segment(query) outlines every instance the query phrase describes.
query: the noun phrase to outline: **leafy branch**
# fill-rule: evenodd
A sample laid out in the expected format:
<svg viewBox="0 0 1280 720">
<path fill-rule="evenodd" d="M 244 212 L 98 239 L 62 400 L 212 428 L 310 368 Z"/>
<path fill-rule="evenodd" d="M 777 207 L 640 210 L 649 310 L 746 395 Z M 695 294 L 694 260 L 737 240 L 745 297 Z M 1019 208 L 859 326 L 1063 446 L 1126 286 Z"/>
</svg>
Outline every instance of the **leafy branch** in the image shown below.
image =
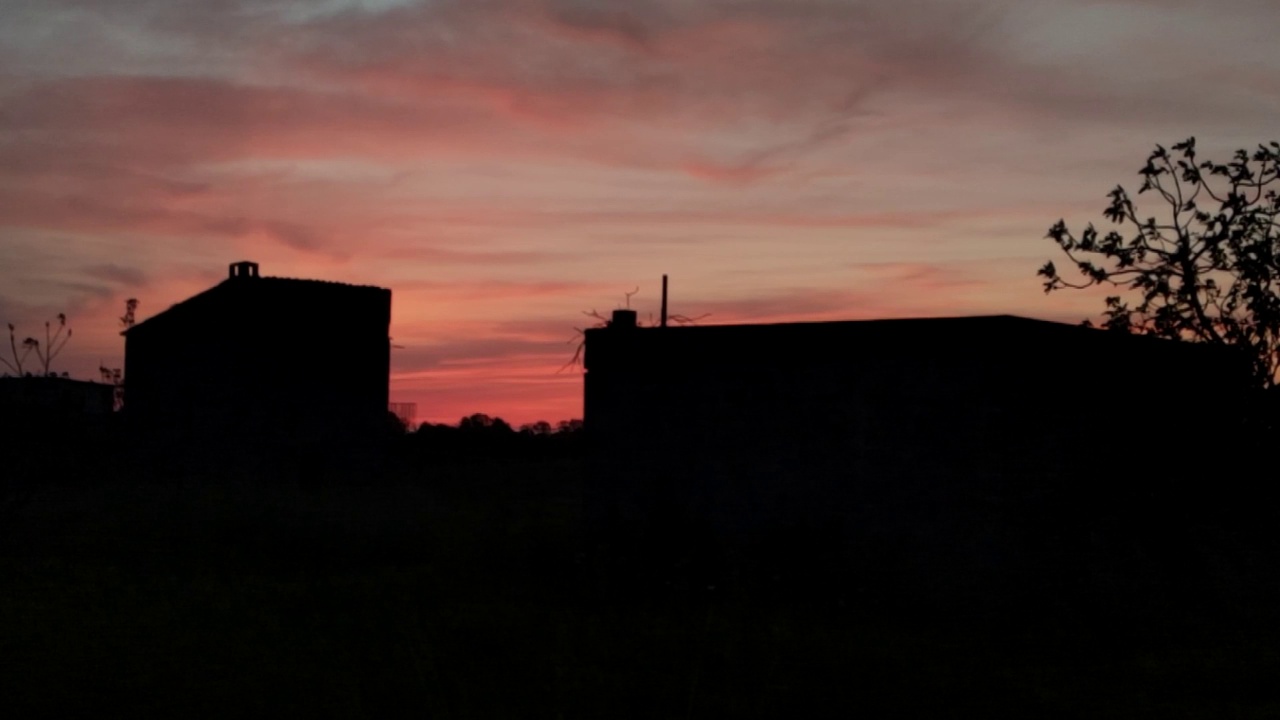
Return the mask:
<svg viewBox="0 0 1280 720">
<path fill-rule="evenodd" d="M 1136 194 L 1152 193 L 1167 205 L 1165 217 L 1141 217 L 1133 198 L 1121 185 L 1111 190 L 1104 216 L 1117 228 L 1102 234 L 1091 222 L 1077 235 L 1060 219 L 1045 236 L 1055 242 L 1078 272 L 1080 280 L 1065 279 L 1052 261 L 1048 262 L 1036 273 L 1044 279 L 1044 292 L 1100 286 L 1113 287 L 1137 296 L 1112 295 L 1105 298 L 1104 328 L 1244 348 L 1252 361 L 1255 379 L 1264 387 L 1274 387 L 1280 368 L 1280 199 L 1280 143 L 1260 144 L 1255 151 L 1237 150 L 1228 163 L 1197 159 L 1194 137 L 1166 149 L 1158 144 L 1138 173 L 1143 180 Z"/>
</svg>

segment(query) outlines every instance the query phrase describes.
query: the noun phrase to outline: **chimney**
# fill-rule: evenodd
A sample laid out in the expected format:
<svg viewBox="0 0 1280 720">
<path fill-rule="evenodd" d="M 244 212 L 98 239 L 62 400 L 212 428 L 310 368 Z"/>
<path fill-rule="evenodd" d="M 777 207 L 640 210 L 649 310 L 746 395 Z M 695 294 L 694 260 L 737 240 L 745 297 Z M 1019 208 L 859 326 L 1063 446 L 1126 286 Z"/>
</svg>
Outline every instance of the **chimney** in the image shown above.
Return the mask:
<svg viewBox="0 0 1280 720">
<path fill-rule="evenodd" d="M 612 318 L 609 323 L 609 327 L 613 328 L 628 329 L 632 329 L 637 327 L 637 311 L 630 309 L 615 309 L 612 313 Z"/>
<path fill-rule="evenodd" d="M 232 263 L 229 267 L 229 278 L 233 279 L 240 278 L 259 278 L 259 267 L 257 263 L 246 261 L 240 262 Z"/>
</svg>

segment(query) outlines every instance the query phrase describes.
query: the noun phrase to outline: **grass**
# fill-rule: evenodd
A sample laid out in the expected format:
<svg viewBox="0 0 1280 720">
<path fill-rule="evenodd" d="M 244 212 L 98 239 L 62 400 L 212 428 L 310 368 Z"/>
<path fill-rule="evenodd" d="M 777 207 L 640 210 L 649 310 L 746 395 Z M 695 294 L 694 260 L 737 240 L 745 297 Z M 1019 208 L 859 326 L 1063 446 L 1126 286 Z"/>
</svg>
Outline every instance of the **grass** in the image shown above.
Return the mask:
<svg viewBox="0 0 1280 720">
<path fill-rule="evenodd" d="M 1233 617 L 1201 617 L 1193 607 L 1143 623 L 1049 602 L 1002 615 L 950 612 L 945 596 L 902 602 L 720 578 L 713 583 L 673 572 L 633 575 L 597 565 L 579 533 L 582 468 L 573 460 L 444 466 L 405 474 L 374 486 L 294 487 L 248 480 L 50 485 L 8 523 L 0 550 L 0 697 L 8 717 L 147 716 L 223 717 L 239 713 L 347 717 L 532 718 L 833 717 L 1273 717 L 1280 713 L 1280 623 L 1263 611 Z"/>
</svg>

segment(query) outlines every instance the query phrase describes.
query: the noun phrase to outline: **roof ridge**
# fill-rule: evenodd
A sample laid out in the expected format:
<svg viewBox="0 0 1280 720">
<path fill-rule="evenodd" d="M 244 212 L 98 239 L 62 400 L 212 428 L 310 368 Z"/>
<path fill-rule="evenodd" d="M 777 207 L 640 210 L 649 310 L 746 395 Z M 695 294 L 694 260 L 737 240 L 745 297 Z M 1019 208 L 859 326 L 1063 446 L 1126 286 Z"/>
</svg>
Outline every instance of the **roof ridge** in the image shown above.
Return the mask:
<svg viewBox="0 0 1280 720">
<path fill-rule="evenodd" d="M 697 329 L 794 326 L 844 325 L 868 323 L 937 322 L 970 321 L 991 321 L 995 320 L 1040 323 L 1073 327 L 1078 327 L 1075 324 L 1006 313 L 993 314 L 901 317 L 799 320 L 757 321 L 676 325 L 670 325 L 665 328 L 654 326 L 643 326 L 635 329 Z M 595 331 L 608 328 L 588 328 Z"/>
<path fill-rule="evenodd" d="M 358 283 L 352 283 L 334 280 L 311 278 L 303 278 L 280 276 L 261 276 L 249 279 L 251 281 L 258 281 L 267 280 L 312 283 L 319 284 L 361 288 L 387 289 L 380 286 Z M 218 285 L 237 280 L 236 278 L 229 278 Z"/>
</svg>

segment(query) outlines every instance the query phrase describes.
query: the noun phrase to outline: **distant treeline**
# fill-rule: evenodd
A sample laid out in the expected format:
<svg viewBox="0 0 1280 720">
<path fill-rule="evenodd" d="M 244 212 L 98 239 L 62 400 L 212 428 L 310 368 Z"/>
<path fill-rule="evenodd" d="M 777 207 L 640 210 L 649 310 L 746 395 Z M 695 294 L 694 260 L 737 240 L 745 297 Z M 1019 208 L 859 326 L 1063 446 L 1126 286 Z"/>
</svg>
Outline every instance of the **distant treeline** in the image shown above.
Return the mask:
<svg viewBox="0 0 1280 720">
<path fill-rule="evenodd" d="M 517 428 L 499 417 L 476 413 L 462 418 L 455 425 L 422 423 L 415 429 L 407 428 L 401 420 L 393 415 L 389 417 L 392 432 L 399 446 L 411 455 L 424 455 L 439 459 L 496 458 L 560 455 L 576 453 L 581 447 L 583 422 L 579 419 L 563 420 L 555 424 L 545 421 L 524 424 Z"/>
</svg>

